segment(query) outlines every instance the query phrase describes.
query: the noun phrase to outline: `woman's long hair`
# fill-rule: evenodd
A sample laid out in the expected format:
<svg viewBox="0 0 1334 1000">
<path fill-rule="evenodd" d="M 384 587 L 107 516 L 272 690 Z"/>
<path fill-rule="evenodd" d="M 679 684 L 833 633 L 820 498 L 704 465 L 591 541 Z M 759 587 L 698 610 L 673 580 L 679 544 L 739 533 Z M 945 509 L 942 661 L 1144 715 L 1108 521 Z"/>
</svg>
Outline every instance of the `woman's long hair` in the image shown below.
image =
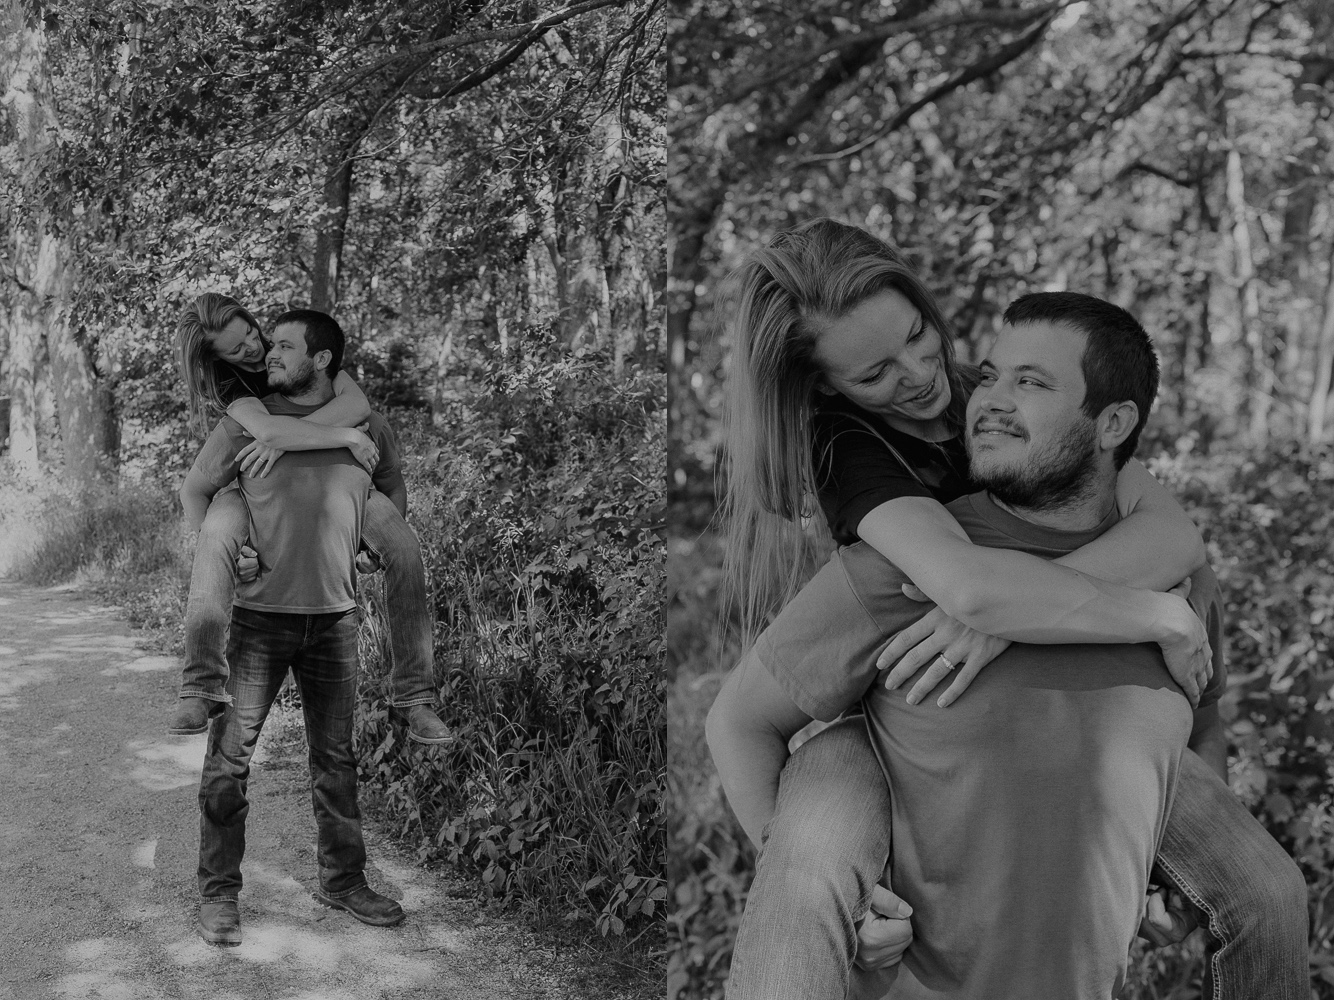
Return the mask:
<svg viewBox="0 0 1334 1000">
<path fill-rule="evenodd" d="M 198 295 L 183 311 L 178 321 L 176 341 L 177 362 L 187 391 L 187 408 L 191 426 L 198 432 L 205 432 L 225 413 L 226 405 L 222 398 L 216 371 L 216 356 L 210 341 L 239 315 L 256 331 L 262 329 L 253 315 L 230 296 L 210 292 Z"/>
<path fill-rule="evenodd" d="M 743 643 L 748 647 L 768 617 L 791 598 L 803 583 L 811 540 L 802 525 L 809 518 L 827 540 L 827 528 L 818 507 L 812 435 L 812 408 L 822 375 L 813 353 L 820 330 L 877 294 L 893 289 L 907 298 L 939 333 L 952 397 L 945 419 L 961 428 L 968 390 L 954 356 L 950 333 L 939 307 L 906 258 L 896 247 L 864 230 L 828 219 L 817 219 L 776 235 L 768 245 L 753 252 L 729 279 L 732 342 L 724 409 L 726 491 L 722 507 L 728 533 L 721 594 L 724 608 L 738 607 Z"/>
</svg>

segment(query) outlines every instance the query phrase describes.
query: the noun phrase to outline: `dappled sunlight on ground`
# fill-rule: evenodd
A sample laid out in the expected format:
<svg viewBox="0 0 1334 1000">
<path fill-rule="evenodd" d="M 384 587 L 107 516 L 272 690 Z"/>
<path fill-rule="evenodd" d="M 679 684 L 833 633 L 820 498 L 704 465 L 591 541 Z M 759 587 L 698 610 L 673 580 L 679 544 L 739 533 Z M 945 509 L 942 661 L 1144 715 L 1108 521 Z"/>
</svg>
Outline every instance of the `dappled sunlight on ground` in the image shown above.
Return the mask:
<svg viewBox="0 0 1334 1000">
<path fill-rule="evenodd" d="M 130 780 L 152 791 L 164 791 L 198 785 L 206 748 L 206 733 L 191 737 L 151 737 L 131 741 L 127 747 L 135 756 L 128 762 L 131 766 L 127 773 Z"/>
<path fill-rule="evenodd" d="M 383 841 L 368 820 L 368 880 L 374 888 L 401 901 L 408 919 L 396 928 L 372 927 L 312 899 L 317 880 L 316 839 L 300 714 L 286 706 L 275 709 L 255 750 L 241 900 L 242 944 L 234 949 L 208 945 L 197 933 L 198 784 L 208 736 L 170 736 L 164 731 L 175 704 L 179 659 L 146 653 L 114 614 L 53 590 L 30 590 L 0 582 L 0 708 L 11 708 L 0 725 L 0 841 L 15 874 L 0 883 L 0 1000 L 439 1000 L 554 996 L 532 984 L 549 970 L 508 968 L 513 930 L 492 925 L 479 932 L 472 904 L 457 901 L 444 881 Z"/>
</svg>

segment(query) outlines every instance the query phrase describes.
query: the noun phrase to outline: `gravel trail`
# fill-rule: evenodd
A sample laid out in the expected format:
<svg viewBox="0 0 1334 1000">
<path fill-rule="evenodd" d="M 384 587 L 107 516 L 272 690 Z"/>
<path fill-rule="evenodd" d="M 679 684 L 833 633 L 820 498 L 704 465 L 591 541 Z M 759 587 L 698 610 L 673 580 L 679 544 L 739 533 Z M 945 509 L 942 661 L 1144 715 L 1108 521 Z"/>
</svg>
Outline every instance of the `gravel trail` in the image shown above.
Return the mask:
<svg viewBox="0 0 1334 1000">
<path fill-rule="evenodd" d="M 143 651 L 119 611 L 69 588 L 41 589 L 0 581 L 0 1000 L 68 999 L 157 1000 L 164 998 L 347 1000 L 581 996 L 585 989 L 565 977 L 558 957 L 537 947 L 523 931 L 477 914 L 475 901 L 450 897 L 450 881 L 416 866 L 368 823 L 369 880 L 375 888 L 400 900 L 409 917 L 397 928 L 373 928 L 316 903 L 315 831 L 298 717 L 271 715 L 255 758 L 241 906 L 243 944 L 230 950 L 209 946 L 195 933 L 198 818 L 197 789 L 206 736 L 174 737 L 165 733 L 179 678 L 180 660 Z"/>
</svg>

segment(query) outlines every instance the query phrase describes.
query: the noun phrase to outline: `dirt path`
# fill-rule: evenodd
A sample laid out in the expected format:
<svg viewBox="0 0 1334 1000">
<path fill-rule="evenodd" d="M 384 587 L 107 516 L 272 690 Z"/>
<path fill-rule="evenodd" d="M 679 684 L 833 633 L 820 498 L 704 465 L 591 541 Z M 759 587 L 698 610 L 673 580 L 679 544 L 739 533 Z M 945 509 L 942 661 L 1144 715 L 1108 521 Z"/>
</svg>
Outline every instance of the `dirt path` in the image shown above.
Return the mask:
<svg viewBox="0 0 1334 1000">
<path fill-rule="evenodd" d="M 255 757 L 241 908 L 244 944 L 229 950 L 206 945 L 195 932 L 198 819 L 197 789 L 206 736 L 174 737 L 164 734 L 179 678 L 179 661 L 136 648 L 135 634 L 116 612 L 74 591 L 36 589 L 0 581 L 0 1000 L 99 998 L 103 1000 L 160 1000 L 166 998 L 344 1000 L 588 996 L 524 933 L 475 914 L 475 902 L 450 898 L 450 882 L 415 866 L 367 825 L 370 884 L 400 900 L 409 917 L 399 928 L 373 928 L 315 903 L 315 831 L 297 719 L 270 717 Z"/>
</svg>

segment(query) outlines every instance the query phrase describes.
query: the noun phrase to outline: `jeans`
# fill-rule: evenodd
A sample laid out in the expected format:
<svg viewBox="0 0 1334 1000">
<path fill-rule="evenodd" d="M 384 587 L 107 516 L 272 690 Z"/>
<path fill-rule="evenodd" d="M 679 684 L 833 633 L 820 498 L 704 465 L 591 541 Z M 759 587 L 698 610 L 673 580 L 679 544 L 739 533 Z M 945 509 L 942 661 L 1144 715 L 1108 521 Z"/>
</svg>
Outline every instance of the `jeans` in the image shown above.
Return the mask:
<svg viewBox="0 0 1334 1000">
<path fill-rule="evenodd" d="M 199 792 L 201 814 L 198 883 L 203 899 L 236 899 L 242 885 L 240 866 L 245 851 L 245 824 L 248 813 L 247 787 L 251 760 L 261 729 L 290 665 L 300 694 L 308 744 L 314 813 L 318 829 L 318 863 L 321 889 L 331 897 L 345 896 L 366 884 L 364 873 L 366 856 L 357 801 L 357 768 L 352 741 L 358 662 L 356 610 L 314 615 L 275 614 L 235 608 L 227 651 L 231 668 L 226 685 L 231 704 L 212 722 Z"/>
<path fill-rule="evenodd" d="M 180 698 L 197 697 L 220 702 L 229 701 L 225 687 L 228 671 L 224 641 L 232 614 L 236 557 L 249 535 L 249 515 L 239 489 L 219 491 L 211 503 L 198 537 L 185 616 L 185 660 Z M 421 550 L 417 537 L 388 498 L 377 491 L 369 493 L 362 528 L 362 543 L 378 557 L 385 574 L 387 620 L 391 650 L 391 704 L 400 709 L 434 702 L 432 618 L 427 599 Z"/>
<path fill-rule="evenodd" d="M 869 908 L 872 887 L 882 876 L 890 852 L 890 794 L 861 718 L 849 718 L 817 735 L 794 752 L 782 772 L 775 815 L 768 824 L 734 949 L 727 993 L 729 1000 L 793 997 L 815 1000 L 884 997 L 895 979 L 894 967 L 871 974 L 853 968 L 857 924 Z M 1158 858 L 1158 870 L 1206 915 L 1209 937 L 1203 997 L 1220 1000 L 1307 1000 L 1310 994 L 1307 958 L 1307 892 L 1299 868 L 1196 754 L 1186 752 Z"/>
</svg>

